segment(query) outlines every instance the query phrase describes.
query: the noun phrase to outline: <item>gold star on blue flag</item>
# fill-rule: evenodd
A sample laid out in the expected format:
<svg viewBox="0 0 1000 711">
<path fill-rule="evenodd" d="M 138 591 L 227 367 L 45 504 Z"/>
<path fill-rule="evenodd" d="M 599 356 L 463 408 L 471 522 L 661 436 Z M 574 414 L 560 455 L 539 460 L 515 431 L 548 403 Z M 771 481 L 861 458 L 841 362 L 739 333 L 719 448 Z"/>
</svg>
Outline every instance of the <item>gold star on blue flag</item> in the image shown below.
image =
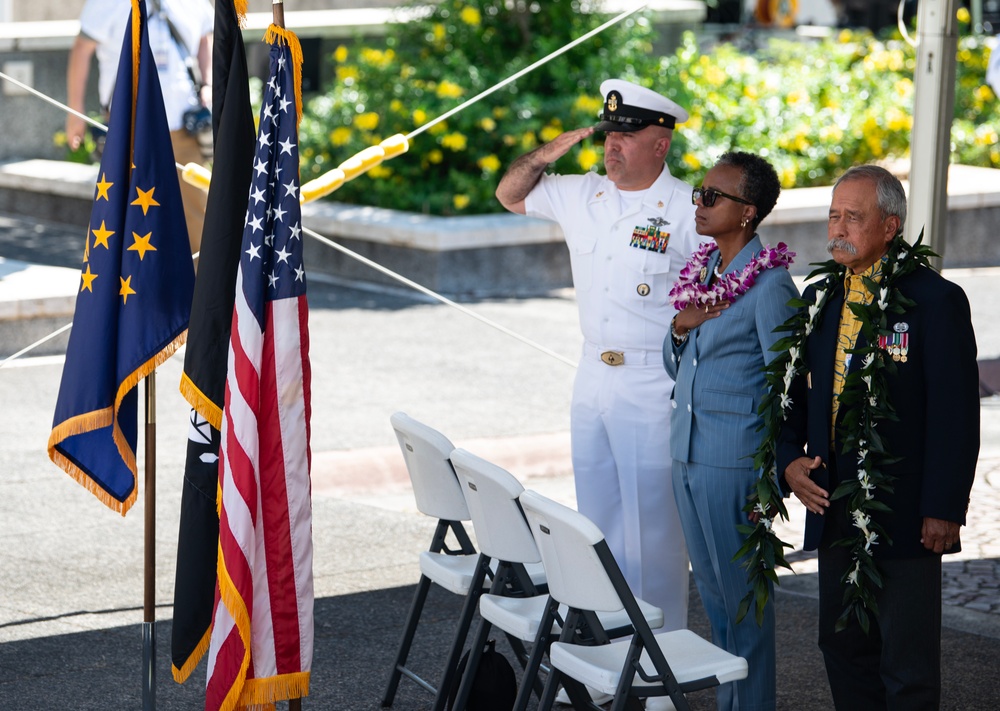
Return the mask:
<svg viewBox="0 0 1000 711">
<path fill-rule="evenodd" d="M 95 191 L 73 323 L 48 448 L 50 458 L 111 508 L 124 515 L 136 500 L 137 384 L 184 343 L 190 311 L 194 273 L 174 158 L 155 63 L 149 46 L 144 3 L 132 0 L 132 12 L 124 40 L 112 103 L 108 134 Z"/>
</svg>

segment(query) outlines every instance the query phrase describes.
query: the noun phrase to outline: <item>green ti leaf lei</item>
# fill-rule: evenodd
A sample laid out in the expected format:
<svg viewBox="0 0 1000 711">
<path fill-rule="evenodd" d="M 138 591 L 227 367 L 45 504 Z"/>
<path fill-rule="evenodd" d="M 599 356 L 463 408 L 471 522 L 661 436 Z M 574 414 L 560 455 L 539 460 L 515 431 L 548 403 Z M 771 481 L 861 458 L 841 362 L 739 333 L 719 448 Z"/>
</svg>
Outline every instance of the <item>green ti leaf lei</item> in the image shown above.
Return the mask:
<svg viewBox="0 0 1000 711">
<path fill-rule="evenodd" d="M 883 472 L 883 467 L 900 459 L 890 455 L 877 428 L 879 422 L 898 419 L 888 397 L 887 376 L 896 373 L 896 363 L 879 344 L 879 335 L 891 336 L 887 315 L 903 313 L 915 304 L 898 292 L 898 280 L 920 267 L 930 267 L 929 258 L 937 256 L 928 246 L 923 245 L 923 231 L 913 246 L 898 236 L 891 242 L 883 264 L 881 282 L 865 277 L 864 284 L 872 296 L 870 303 L 848 304 L 860 322 L 866 345 L 848 351 L 863 364 L 847 376 L 840 398 L 841 417 L 836 432 L 843 452 L 858 451 L 857 476 L 843 479 L 831 498 L 846 498 L 856 535 L 836 543 L 850 548 L 855 565 L 845 575 L 844 611 L 836 623 L 837 630 L 844 629 L 853 615 L 867 634 L 871 615 L 878 615 L 875 593 L 882 585 L 882 577 L 873 557 L 873 546 L 892 543 L 871 514 L 890 511 L 878 498 L 878 492 L 892 492 L 892 478 Z M 756 620 L 760 625 L 770 596 L 770 583 L 778 584 L 777 567 L 791 568 L 784 556 L 784 549 L 793 547 L 779 538 L 772 528 L 775 516 L 789 520 L 777 482 L 776 445 L 781 426 L 792 403 L 789 393 L 794 379 L 805 374 L 805 340 L 817 326 L 830 293 L 845 280 L 846 268 L 832 260 L 820 264 L 807 278 L 808 282 L 820 276 L 813 302 L 798 297 L 789 303 L 798 310 L 776 332 L 788 333 L 770 349 L 779 353 L 764 369 L 768 388 L 759 409 L 764 437 L 754 456 L 754 467 L 761 473 L 743 511 L 760 515 L 756 525 L 738 525 L 746 540 L 732 560 L 745 559 L 750 590 L 740 603 L 737 620 L 742 620 L 753 606 Z"/>
</svg>

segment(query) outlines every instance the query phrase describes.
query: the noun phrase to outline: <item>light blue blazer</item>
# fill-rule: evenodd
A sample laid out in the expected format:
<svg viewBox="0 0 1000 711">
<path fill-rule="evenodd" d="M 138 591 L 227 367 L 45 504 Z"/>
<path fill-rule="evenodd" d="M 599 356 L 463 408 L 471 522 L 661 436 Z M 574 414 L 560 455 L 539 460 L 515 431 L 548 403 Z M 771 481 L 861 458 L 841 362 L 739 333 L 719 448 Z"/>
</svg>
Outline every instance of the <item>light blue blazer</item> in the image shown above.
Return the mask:
<svg viewBox="0 0 1000 711">
<path fill-rule="evenodd" d="M 783 335 L 773 331 L 792 315 L 795 310 L 787 303 L 799 294 L 787 269 L 777 267 L 763 271 L 748 292 L 739 297 L 717 318 L 709 320 L 690 332 L 689 338 L 680 346 L 675 346 L 669 333 L 664 342 L 663 351 L 666 371 L 676 382 L 672 396 L 671 455 L 674 460 L 730 468 L 751 468 L 753 455 L 763 437 L 758 409 L 766 387 L 762 368 L 777 355 L 769 349 Z M 727 273 L 741 271 L 763 248 L 756 234 L 727 267 Z M 719 263 L 720 256 L 717 250 L 708 261 L 708 276 Z"/>
</svg>

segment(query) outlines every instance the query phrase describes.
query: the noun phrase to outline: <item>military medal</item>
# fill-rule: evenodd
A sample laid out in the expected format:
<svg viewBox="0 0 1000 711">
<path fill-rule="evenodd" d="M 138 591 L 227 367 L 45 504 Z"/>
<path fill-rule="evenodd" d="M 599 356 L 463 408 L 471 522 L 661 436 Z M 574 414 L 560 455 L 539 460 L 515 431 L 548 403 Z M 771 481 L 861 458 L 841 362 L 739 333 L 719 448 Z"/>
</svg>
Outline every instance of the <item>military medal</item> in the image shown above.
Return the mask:
<svg viewBox="0 0 1000 711">
<path fill-rule="evenodd" d="M 633 231 L 630 243 L 630 247 L 662 253 L 666 253 L 671 233 L 662 231 L 660 227 L 667 222 L 659 218 L 649 218 L 650 225 L 644 226 L 636 226 Z"/>
<path fill-rule="evenodd" d="M 883 350 L 895 361 L 900 362 L 906 362 L 908 353 L 909 340 L 908 327 L 905 323 L 903 324 L 897 324 L 894 328 L 895 333 L 888 335 L 880 335 L 878 338 L 878 345 Z"/>
</svg>

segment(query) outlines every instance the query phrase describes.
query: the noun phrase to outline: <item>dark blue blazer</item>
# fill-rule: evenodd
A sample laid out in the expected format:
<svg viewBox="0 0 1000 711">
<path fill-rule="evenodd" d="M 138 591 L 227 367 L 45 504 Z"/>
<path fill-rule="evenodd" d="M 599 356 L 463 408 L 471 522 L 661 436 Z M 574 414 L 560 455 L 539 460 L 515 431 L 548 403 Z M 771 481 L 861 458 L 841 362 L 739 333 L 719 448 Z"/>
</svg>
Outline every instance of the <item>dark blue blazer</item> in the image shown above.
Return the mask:
<svg viewBox="0 0 1000 711">
<path fill-rule="evenodd" d="M 930 517 L 964 524 L 979 451 L 980 439 L 979 383 L 976 345 L 968 299 L 962 289 L 929 268 L 920 268 L 900 281 L 900 292 L 916 303 L 903 314 L 888 314 L 888 329 L 904 324 L 910 339 L 906 362 L 896 362 L 896 373 L 888 376 L 889 397 L 899 419 L 878 424 L 889 454 L 901 460 L 882 469 L 895 478 L 892 492 L 877 495 L 893 512 L 874 516 L 885 529 L 893 545 L 883 542 L 874 549 L 876 558 L 909 558 L 930 554 L 920 542 L 923 518 Z M 784 492 L 790 491 L 783 477 L 787 465 L 805 452 L 808 457 L 819 456 L 826 465 L 814 474 L 814 480 L 832 495 L 840 479 L 857 476 L 857 450 L 842 452 L 838 443 L 831 452 L 830 433 L 833 375 L 839 319 L 844 299 L 844 285 L 840 283 L 822 310 L 820 323 L 806 341 L 806 364 L 810 375 L 800 375 L 793 384 L 791 412 L 782 429 L 777 451 L 777 469 Z M 804 550 L 815 550 L 823 537 L 824 526 L 835 525 L 842 534 L 854 535 L 843 502 L 833 504 L 824 516 L 807 513 Z M 802 297 L 815 300 L 815 287 L 809 286 Z M 852 360 L 851 371 L 860 367 L 860 357 Z M 961 550 L 958 544 L 948 552 Z"/>
</svg>

